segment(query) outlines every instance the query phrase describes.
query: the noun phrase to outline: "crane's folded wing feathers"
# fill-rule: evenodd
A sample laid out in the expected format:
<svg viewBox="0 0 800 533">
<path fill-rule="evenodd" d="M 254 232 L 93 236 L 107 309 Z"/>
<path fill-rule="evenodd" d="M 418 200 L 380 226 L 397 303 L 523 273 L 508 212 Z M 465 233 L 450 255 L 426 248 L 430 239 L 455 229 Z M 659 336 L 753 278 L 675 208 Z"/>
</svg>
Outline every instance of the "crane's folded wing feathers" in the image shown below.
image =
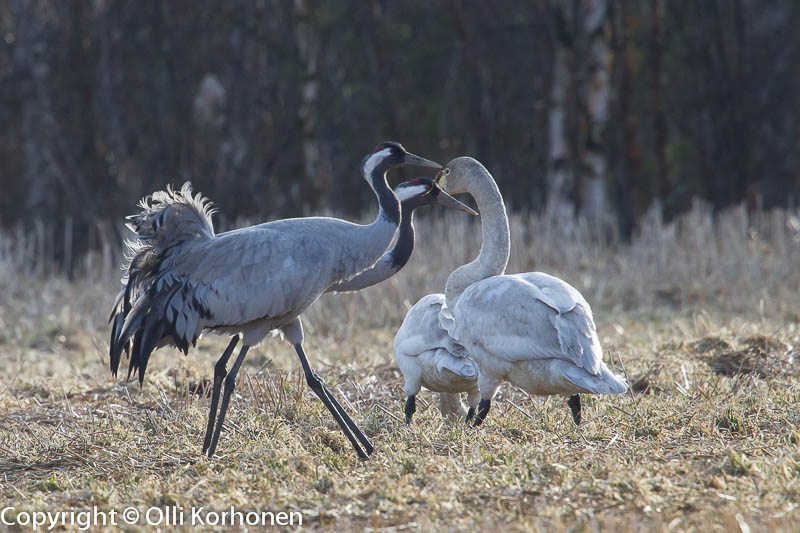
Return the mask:
<svg viewBox="0 0 800 533">
<path fill-rule="evenodd" d="M 202 303 L 213 312 L 203 326 L 244 324 L 251 321 L 282 316 L 291 310 L 304 309 L 316 300 L 322 292 L 318 287 L 327 285 L 335 253 L 324 243 L 324 236 L 316 236 L 311 232 L 289 236 L 281 233 L 280 229 L 266 224 L 222 234 L 207 242 L 199 242 L 171 258 L 166 259 L 162 268 L 191 288 L 186 291 L 186 301 Z"/>
<path fill-rule="evenodd" d="M 173 344 L 186 353 L 190 344 L 194 344 L 204 328 L 238 326 L 264 319 L 274 319 L 276 328 L 284 320 L 292 319 L 317 299 L 330 280 L 321 277 L 332 275 L 333 252 L 325 243 L 325 234 L 317 235 L 312 224 L 306 232 L 296 230 L 291 237 L 284 234 L 281 224 L 264 224 L 205 238 L 187 240 L 159 251 L 147 246 L 140 246 L 139 253 L 132 258 L 125 293 L 118 301 L 112 316 L 111 367 L 116 374 L 122 352 L 127 351 L 132 358 L 129 373 L 138 370 L 141 382 L 151 352 L 160 345 Z M 140 257 L 147 253 L 146 264 Z"/>
</svg>

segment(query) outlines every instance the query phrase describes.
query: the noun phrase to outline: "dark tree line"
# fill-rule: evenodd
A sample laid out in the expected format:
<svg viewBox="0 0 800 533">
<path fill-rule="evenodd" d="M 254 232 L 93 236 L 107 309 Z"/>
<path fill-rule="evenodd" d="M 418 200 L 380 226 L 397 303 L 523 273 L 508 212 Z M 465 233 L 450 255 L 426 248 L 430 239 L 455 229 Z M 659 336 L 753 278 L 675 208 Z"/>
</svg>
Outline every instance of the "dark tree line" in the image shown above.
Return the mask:
<svg viewBox="0 0 800 533">
<path fill-rule="evenodd" d="M 538 210 L 555 201 L 589 216 L 610 212 L 623 236 L 635 231 L 637 219 L 657 200 L 668 217 L 687 208 L 699 196 L 719 209 L 745 200 L 751 208 L 794 205 L 800 195 L 800 31 L 800 4 L 791 0 L 545 0 L 531 2 L 460 0 L 391 2 L 386 0 L 323 2 L 316 0 L 174 0 L 5 0 L 0 6 L 0 226 L 70 225 L 73 235 L 85 235 L 101 221 L 121 220 L 147 192 L 189 179 L 228 216 L 272 218 L 330 210 L 355 215 L 373 202 L 357 172 L 361 158 L 374 144 L 386 139 L 400 140 L 412 151 L 443 162 L 463 153 L 479 158 L 495 174 L 512 208 Z"/>
</svg>

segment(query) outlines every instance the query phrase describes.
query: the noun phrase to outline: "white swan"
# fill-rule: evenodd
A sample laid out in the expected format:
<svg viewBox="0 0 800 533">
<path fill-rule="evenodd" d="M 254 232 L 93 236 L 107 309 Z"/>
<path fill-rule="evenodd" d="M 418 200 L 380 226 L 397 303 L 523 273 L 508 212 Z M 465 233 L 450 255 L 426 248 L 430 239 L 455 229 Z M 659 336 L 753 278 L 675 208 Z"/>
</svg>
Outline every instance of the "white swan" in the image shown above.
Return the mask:
<svg viewBox="0 0 800 533">
<path fill-rule="evenodd" d="M 478 387 L 478 369 L 476 363 L 466 355 L 462 347 L 458 346 L 448 334 L 439 324 L 438 317 L 445 300 L 444 294 L 429 294 L 420 299 L 407 313 L 394 341 L 394 351 L 397 364 L 405 378 L 404 391 L 406 395 L 405 412 L 406 424 L 410 423 L 416 408 L 415 399 L 422 385 L 432 391 L 440 393 L 440 410 L 443 417 L 453 414 L 464 417 L 465 412 L 460 396 L 461 391 L 468 393 L 469 417 L 472 416 L 480 398 Z"/>
<path fill-rule="evenodd" d="M 625 380 L 610 371 L 602 360 L 602 352 L 590 306 L 577 290 L 561 279 L 540 272 L 502 275 L 507 264 L 510 248 L 508 220 L 501 195 L 491 175 L 478 161 L 468 157 L 459 157 L 446 166 L 450 171 L 443 179 L 444 189 L 451 194 L 470 193 L 475 199 L 481 215 L 483 243 L 477 259 L 452 271 L 445 288 L 446 305 L 440 309 L 439 322 L 455 343 L 461 345 L 474 360 L 479 370 L 478 384 L 481 398 L 475 418 L 475 426 L 480 425 L 490 409 L 491 401 L 501 383 L 507 381 L 532 395 L 570 394 L 569 404 L 576 425 L 581 421 L 580 393 L 619 394 L 627 391 Z"/>
</svg>

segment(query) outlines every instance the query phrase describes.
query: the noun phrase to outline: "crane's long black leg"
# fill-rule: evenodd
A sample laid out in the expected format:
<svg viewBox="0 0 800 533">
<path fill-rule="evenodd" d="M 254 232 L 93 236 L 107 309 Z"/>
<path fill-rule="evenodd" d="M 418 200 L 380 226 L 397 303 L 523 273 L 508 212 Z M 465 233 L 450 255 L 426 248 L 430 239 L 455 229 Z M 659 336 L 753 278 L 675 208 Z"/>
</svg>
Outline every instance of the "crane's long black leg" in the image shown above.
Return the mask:
<svg viewBox="0 0 800 533">
<path fill-rule="evenodd" d="M 226 365 L 233 351 L 239 340 L 239 335 L 234 335 L 229 344 L 215 365 L 214 372 L 214 378 L 212 395 L 208 419 L 203 448 L 204 455 L 209 447 L 211 440 L 215 423 L 220 392 L 223 380 L 227 374 Z"/>
<path fill-rule="evenodd" d="M 338 412 L 340 416 L 345 422 L 353 435 L 358 439 L 368 455 L 372 455 L 373 447 L 370 441 L 362 432 L 356 423 L 352 419 L 346 411 L 325 385 L 324 381 L 312 371 L 312 375 L 320 382 L 322 389 L 330 402 Z M 310 365 L 301 344 L 299 346 L 303 353 L 301 360 L 305 359 L 305 363 L 310 371 Z M 297 345 L 294 347 L 297 349 Z"/>
<path fill-rule="evenodd" d="M 491 400 L 486 399 L 482 399 L 478 406 L 477 412 L 473 426 L 474 427 L 480 426 L 490 409 L 491 404 Z"/>
<path fill-rule="evenodd" d="M 235 387 L 235 379 L 240 367 L 244 360 L 249 347 L 248 345 L 243 345 L 238 356 L 225 380 L 224 390 L 218 418 L 211 443 L 208 452 L 208 457 L 212 458 L 215 452 L 225 417 L 231 395 Z"/>
<path fill-rule="evenodd" d="M 312 372 L 312 373 L 320 383 L 324 392 L 333 406 L 335 407 L 339 414 L 355 437 L 359 440 L 367 455 L 371 455 L 373 451 L 373 446 L 367 437 L 363 433 L 358 426 L 352 419 L 346 411 L 325 385 L 324 381 L 319 376 Z"/>
<path fill-rule="evenodd" d="M 471 421 L 475 414 L 475 407 L 469 407 L 468 411 L 465 418 L 464 422 L 468 424 Z"/>
<path fill-rule="evenodd" d="M 567 403 L 571 410 L 572 416 L 574 421 L 576 425 L 580 425 L 582 417 L 581 412 L 581 402 L 579 394 L 575 394 L 569 398 Z"/>
<path fill-rule="evenodd" d="M 370 442 L 335 399 L 329 392 L 323 382 L 311 368 L 305 353 L 301 344 L 295 344 L 295 348 L 301 362 L 309 387 L 314 391 L 334 417 L 345 435 L 353 446 L 360 459 L 367 459 L 368 455 L 372 453 L 373 448 Z M 364 446 L 366 453 L 359 443 L 359 440 Z"/>
<path fill-rule="evenodd" d="M 413 416 L 416 410 L 416 397 L 417 396 L 413 395 L 408 396 L 406 401 L 404 410 L 405 416 L 406 425 L 410 425 Z"/>
</svg>

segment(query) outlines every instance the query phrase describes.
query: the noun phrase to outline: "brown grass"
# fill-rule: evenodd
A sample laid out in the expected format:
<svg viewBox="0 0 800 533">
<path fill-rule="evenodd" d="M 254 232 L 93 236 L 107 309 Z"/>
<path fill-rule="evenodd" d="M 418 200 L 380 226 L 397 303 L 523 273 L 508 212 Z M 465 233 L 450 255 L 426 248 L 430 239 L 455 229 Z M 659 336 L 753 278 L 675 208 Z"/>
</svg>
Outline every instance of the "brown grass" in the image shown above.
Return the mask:
<svg viewBox="0 0 800 533">
<path fill-rule="evenodd" d="M 700 206 L 669 227 L 652 217 L 639 240 L 629 247 L 591 239 L 586 225 L 547 217 L 514 217 L 511 271 L 542 270 L 561 276 L 579 288 L 594 307 L 607 361 L 626 373 L 638 392 L 619 397 L 586 397 L 583 426 L 575 428 L 563 398 L 533 398 L 505 385 L 487 422 L 478 431 L 440 419 L 434 398 L 423 391 L 413 427 L 402 425 L 402 378 L 392 362 L 391 340 L 408 306 L 425 293 L 440 290 L 450 269 L 473 257 L 481 243 L 477 225 L 464 217 L 427 215 L 418 222 L 419 250 L 405 271 L 382 285 L 354 295 L 325 296 L 306 314 L 307 350 L 313 363 L 376 445 L 371 461 L 359 462 L 327 412 L 306 387 L 289 346 L 271 339 L 252 351 L 243 368 L 215 461 L 209 462 L 200 454 L 208 402 L 196 386 L 205 383 L 226 340 L 214 337 L 203 339 L 187 359 L 170 349 L 155 352 L 144 387 L 111 378 L 107 365 L 107 313 L 116 291 L 116 271 L 94 267 L 91 276 L 73 281 L 25 274 L 18 246 L 0 236 L 0 503 L 21 511 L 164 506 L 173 505 L 267 511 L 302 511 L 306 528 L 332 530 L 610 530 L 795 531 L 800 523 L 800 424 L 797 356 L 800 343 L 800 249 L 789 213 L 764 213 L 751 221 L 738 209 L 716 219 Z"/>
</svg>

